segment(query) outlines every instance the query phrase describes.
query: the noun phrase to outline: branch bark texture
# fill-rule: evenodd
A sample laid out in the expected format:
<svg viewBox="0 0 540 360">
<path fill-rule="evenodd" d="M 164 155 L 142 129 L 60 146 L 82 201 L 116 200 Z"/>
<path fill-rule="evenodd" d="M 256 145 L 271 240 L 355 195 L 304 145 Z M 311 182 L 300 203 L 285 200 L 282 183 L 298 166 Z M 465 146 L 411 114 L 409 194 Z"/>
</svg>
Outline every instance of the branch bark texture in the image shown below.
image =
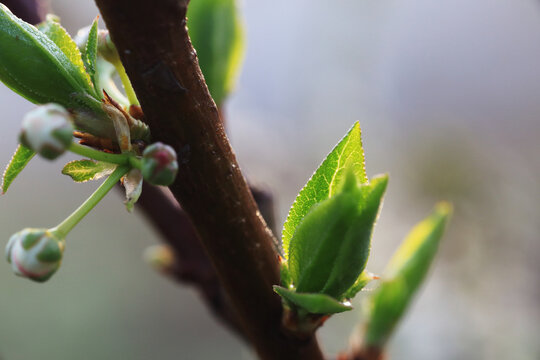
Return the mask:
<svg viewBox="0 0 540 360">
<path fill-rule="evenodd" d="M 180 169 L 177 179 L 170 189 L 190 218 L 233 306 L 240 323 L 260 357 L 264 359 L 322 359 L 322 355 L 314 338 L 301 342 L 286 337 L 281 330 L 281 305 L 279 297 L 272 292 L 272 285 L 279 283 L 279 262 L 274 246 L 275 239 L 262 218 L 239 168 L 223 128 L 218 111 L 209 93 L 198 65 L 197 57 L 188 37 L 185 18 L 188 0 L 164 0 L 151 2 L 142 0 L 96 0 L 140 101 L 154 141 L 161 141 L 174 147 L 178 154 Z"/>
</svg>

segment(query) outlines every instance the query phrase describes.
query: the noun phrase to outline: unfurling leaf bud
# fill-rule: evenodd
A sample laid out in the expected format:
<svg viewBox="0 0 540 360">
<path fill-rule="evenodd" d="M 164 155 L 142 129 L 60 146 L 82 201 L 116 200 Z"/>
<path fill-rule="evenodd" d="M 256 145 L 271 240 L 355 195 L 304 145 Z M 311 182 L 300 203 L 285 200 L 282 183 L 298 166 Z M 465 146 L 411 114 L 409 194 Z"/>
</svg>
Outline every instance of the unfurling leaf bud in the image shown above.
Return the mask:
<svg viewBox="0 0 540 360">
<path fill-rule="evenodd" d="M 370 183 L 359 183 L 356 174 L 349 168 L 346 172 L 342 183 L 333 195 L 315 205 L 299 223 L 288 245 L 288 259 L 282 265 L 282 283 L 289 288 L 274 287 L 274 291 L 282 297 L 286 306 L 296 310 L 300 315 L 303 311 L 312 314 L 332 314 L 352 309 L 349 304 L 342 302 L 351 298 L 374 278 L 364 271 L 369 253 L 371 235 L 381 204 L 388 180 L 387 176 L 374 177 Z"/>
<path fill-rule="evenodd" d="M 451 216 L 452 208 L 450 204 L 444 202 L 437 205 L 431 215 L 415 226 L 394 254 L 383 275 L 381 285 L 371 296 L 368 303 L 368 319 L 364 337 L 364 345 L 369 348 L 383 348 L 400 320 L 403 316 L 423 282 L 436 255 L 446 224 Z"/>
<path fill-rule="evenodd" d="M 19 276 L 26 277 L 34 281 L 43 282 L 49 279 L 57 270 L 61 264 L 65 243 L 64 239 L 59 239 L 47 229 L 25 229 L 11 236 L 6 248 L 6 254 L 7 260 L 12 266 L 14 273 Z"/>
<path fill-rule="evenodd" d="M 38 107 L 27 114 L 23 119 L 22 130 L 20 137 L 21 143 L 47 159 L 54 159 L 59 156 L 65 151 L 72 141 L 74 127 L 71 123 L 71 117 L 68 111 L 59 105 L 51 103 Z"/>
<path fill-rule="evenodd" d="M 145 180 L 151 184 L 167 186 L 174 182 L 178 169 L 177 159 L 175 150 L 171 147 L 160 142 L 157 142 L 147 147 L 143 152 L 142 165 L 142 173 Z"/>
<path fill-rule="evenodd" d="M 369 252 L 371 235 L 387 184 L 387 176 L 374 177 L 369 184 L 357 184 L 354 173 L 349 172 L 341 190 L 333 196 L 317 205 L 306 215 L 297 228 L 290 242 L 288 263 L 292 282 L 297 292 L 312 293 L 322 293 L 333 297 L 339 300 L 343 300 L 358 279 L 365 267 Z"/>
</svg>

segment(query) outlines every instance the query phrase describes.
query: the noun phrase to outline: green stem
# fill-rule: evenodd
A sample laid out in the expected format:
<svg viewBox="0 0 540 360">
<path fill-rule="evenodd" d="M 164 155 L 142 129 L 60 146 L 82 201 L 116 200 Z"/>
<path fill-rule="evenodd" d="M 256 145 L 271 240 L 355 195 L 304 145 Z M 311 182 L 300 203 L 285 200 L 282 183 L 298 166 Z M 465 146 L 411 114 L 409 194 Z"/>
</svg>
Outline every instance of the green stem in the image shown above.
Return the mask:
<svg viewBox="0 0 540 360">
<path fill-rule="evenodd" d="M 83 204 L 62 222 L 54 228 L 50 229 L 51 232 L 60 239 L 64 239 L 71 230 L 95 207 L 112 188 L 130 169 L 130 166 L 118 166 L 114 171 L 98 188 Z"/>
<path fill-rule="evenodd" d="M 108 78 L 104 78 L 101 83 L 100 83 L 102 87 L 107 93 L 107 94 L 123 107 L 125 108 L 129 108 L 130 104 L 129 100 L 126 97 L 118 88 L 117 86 L 112 79 Z"/>
<path fill-rule="evenodd" d="M 104 59 L 98 56 L 97 67 L 97 72 L 99 76 L 99 80 L 100 88 L 103 88 L 108 94 L 110 96 L 124 108 L 128 108 L 130 104 L 128 99 L 126 97 L 118 88 L 112 78 L 114 73 L 116 69 L 111 63 Z"/>
<path fill-rule="evenodd" d="M 124 67 L 121 62 L 118 61 L 113 64 L 115 67 L 118 73 L 123 86 L 129 101 L 131 105 L 140 105 L 130 80 L 126 72 Z"/>
<path fill-rule="evenodd" d="M 134 156 L 129 156 L 129 164 L 134 168 L 136 168 L 140 170 L 142 169 L 142 161 L 136 157 Z"/>
<path fill-rule="evenodd" d="M 79 155 L 96 160 L 121 165 L 131 165 L 132 167 L 141 168 L 140 161 L 132 154 L 114 154 L 108 153 L 101 151 L 73 142 L 69 146 L 68 150 Z"/>
</svg>

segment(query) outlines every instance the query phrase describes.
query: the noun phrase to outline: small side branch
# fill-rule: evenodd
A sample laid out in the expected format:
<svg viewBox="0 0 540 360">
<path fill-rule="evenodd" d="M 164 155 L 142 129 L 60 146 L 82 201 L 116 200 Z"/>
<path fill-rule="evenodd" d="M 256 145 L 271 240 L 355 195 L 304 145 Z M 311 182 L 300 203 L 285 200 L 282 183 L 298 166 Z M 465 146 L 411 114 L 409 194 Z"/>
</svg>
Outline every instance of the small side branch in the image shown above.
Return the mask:
<svg viewBox="0 0 540 360">
<path fill-rule="evenodd" d="M 161 235 L 164 242 L 173 250 L 174 261 L 167 274 L 181 282 L 195 286 L 203 299 L 214 315 L 230 328 L 241 336 L 244 336 L 229 302 L 225 294 L 214 269 L 199 240 L 196 232 L 187 215 L 181 208 L 176 200 L 168 189 L 145 184 L 142 193 L 137 203 L 137 207 L 143 212 L 145 216 Z"/>
<path fill-rule="evenodd" d="M 187 215 L 182 209 L 169 190 L 162 187 L 156 187 L 145 183 L 142 194 L 136 206 L 142 211 L 146 218 L 160 234 L 165 244 L 171 249 L 175 259 L 167 270 L 167 274 L 179 282 L 194 286 L 199 292 L 202 298 L 215 316 L 231 329 L 243 337 L 247 338 L 240 327 L 230 303 L 224 292 L 216 272 L 204 250 L 196 232 Z M 263 215 L 269 224 L 273 224 L 274 213 L 272 196 L 268 192 L 255 188 L 250 189 Z"/>
</svg>

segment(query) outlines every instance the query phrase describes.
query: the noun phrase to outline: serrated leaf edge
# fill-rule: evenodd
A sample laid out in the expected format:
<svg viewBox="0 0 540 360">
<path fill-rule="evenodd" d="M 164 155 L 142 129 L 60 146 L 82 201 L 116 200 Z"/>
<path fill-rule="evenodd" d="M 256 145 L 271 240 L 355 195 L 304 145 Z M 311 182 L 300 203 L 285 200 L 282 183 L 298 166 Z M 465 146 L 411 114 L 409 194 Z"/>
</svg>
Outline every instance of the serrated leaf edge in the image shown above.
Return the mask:
<svg viewBox="0 0 540 360">
<path fill-rule="evenodd" d="M 27 148 L 20 144 L 19 144 L 17 148 L 11 158 L 8 164 L 4 170 L 2 177 L 2 193 L 0 194 L 5 194 L 10 186 L 18 175 L 24 169 L 31 159 L 35 156 L 35 152 Z M 24 163 L 11 179 L 6 180 L 6 175 L 7 177 L 8 172 L 13 165 L 13 162 L 17 159 L 15 159 L 17 155 L 21 149 L 27 149 L 31 154 L 23 161 Z"/>
<path fill-rule="evenodd" d="M 303 193 L 320 169 L 325 163 L 330 155 L 339 147 L 343 145 L 344 150 L 351 138 L 352 132 L 359 131 L 358 135 L 360 143 L 360 149 L 362 153 L 362 162 L 361 166 L 362 172 L 362 178 L 359 180 L 363 183 L 369 183 L 366 173 L 365 166 L 365 156 L 363 148 L 361 128 L 358 120 L 338 142 L 327 155 L 310 177 L 306 183 L 299 192 L 289 210 L 286 220 L 283 225 L 282 232 L 282 251 L 286 259 L 288 256 L 288 246 L 294 232 L 290 234 L 286 227 L 293 217 L 292 211 L 296 208 Z M 328 183 L 329 187 L 328 195 L 331 196 L 332 192 L 330 190 L 340 167 L 338 166 L 333 174 L 332 183 Z M 309 211 L 309 209 L 302 217 L 305 217 Z M 301 219 L 297 222 L 297 227 L 301 220 Z M 342 152 L 339 157 L 341 159 Z"/>
</svg>

